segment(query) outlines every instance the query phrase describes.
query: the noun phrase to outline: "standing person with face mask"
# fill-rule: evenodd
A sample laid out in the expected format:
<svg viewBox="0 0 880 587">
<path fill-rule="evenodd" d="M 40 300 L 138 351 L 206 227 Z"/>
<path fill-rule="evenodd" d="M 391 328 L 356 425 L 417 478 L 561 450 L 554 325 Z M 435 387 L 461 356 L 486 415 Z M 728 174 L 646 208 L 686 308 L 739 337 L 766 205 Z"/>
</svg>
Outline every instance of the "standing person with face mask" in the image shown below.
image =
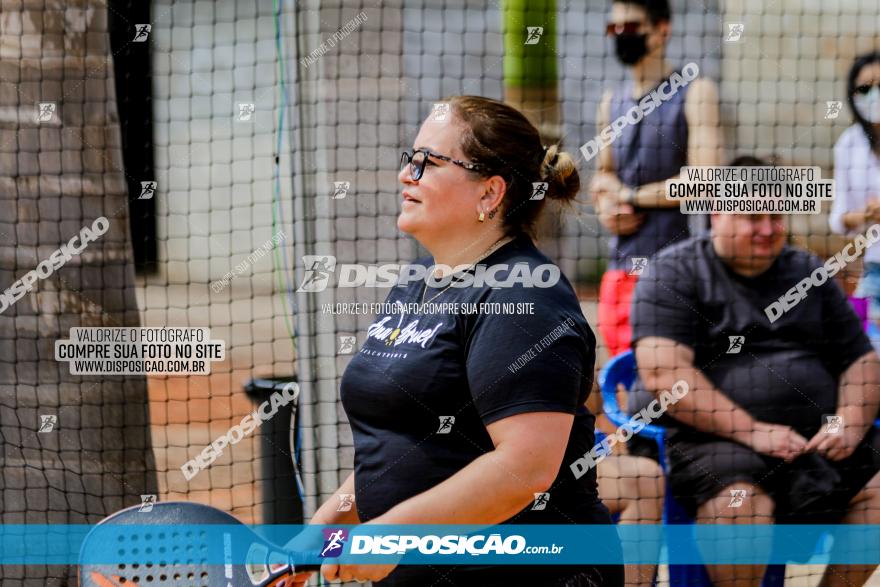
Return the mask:
<svg viewBox="0 0 880 587">
<path fill-rule="evenodd" d="M 614 42 L 617 57 L 628 70 L 629 78 L 622 86 L 605 94 L 599 107 L 597 119 L 600 133 L 611 123 L 635 109 L 644 115 L 634 125 L 631 118 L 608 146 L 599 150 L 597 171 L 589 188 L 601 224 L 612 234 L 608 268 L 601 281 L 599 306 L 599 329 L 612 356 L 630 348 L 630 298 L 644 261 L 663 248 L 689 236 L 688 219 L 678 211 L 678 203 L 665 198 L 665 181 L 678 175 L 682 165 L 719 165 L 724 161 L 719 120 L 718 93 L 715 83 L 705 78 L 691 79 L 699 71 L 695 63 L 676 70 L 665 58 L 665 48 L 670 32 L 670 6 L 666 0 L 622 0 L 613 2 L 607 32 Z M 658 96 L 649 112 L 643 103 L 653 93 Z"/>
<path fill-rule="evenodd" d="M 847 85 L 847 99 L 855 121 L 838 139 L 834 152 L 836 193 L 829 220 L 830 226 L 835 233 L 851 235 L 863 231 L 869 226 L 880 222 L 880 52 L 872 52 L 856 59 L 849 73 Z M 880 247 L 870 246 L 865 253 L 864 270 L 856 295 L 869 298 L 870 317 L 874 320 L 880 319 Z"/>
</svg>

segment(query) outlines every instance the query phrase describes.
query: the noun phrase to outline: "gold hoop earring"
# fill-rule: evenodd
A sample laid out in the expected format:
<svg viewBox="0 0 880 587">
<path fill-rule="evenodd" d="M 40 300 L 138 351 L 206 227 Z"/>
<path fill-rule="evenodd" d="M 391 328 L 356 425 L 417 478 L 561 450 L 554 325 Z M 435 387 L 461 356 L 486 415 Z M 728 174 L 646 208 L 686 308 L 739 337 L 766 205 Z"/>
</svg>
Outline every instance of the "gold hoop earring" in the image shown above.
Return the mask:
<svg viewBox="0 0 880 587">
<path fill-rule="evenodd" d="M 478 217 L 478 221 L 480 222 L 484 222 L 485 220 L 485 213 L 482 211 L 481 210 Z"/>
</svg>

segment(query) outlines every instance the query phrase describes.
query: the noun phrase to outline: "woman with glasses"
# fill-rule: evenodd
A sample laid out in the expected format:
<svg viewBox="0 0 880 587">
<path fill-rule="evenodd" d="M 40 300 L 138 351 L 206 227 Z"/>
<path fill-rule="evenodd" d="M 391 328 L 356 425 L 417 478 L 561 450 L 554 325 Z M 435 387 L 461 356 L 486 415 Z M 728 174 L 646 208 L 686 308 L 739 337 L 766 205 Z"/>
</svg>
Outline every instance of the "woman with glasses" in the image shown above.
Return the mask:
<svg viewBox="0 0 880 587">
<path fill-rule="evenodd" d="M 403 154 L 398 179 L 402 187 L 398 227 L 421 243 L 432 255 L 415 263 L 427 276 L 393 286 L 385 305 L 398 310 L 377 315 L 359 352 L 353 357 L 341 380 L 341 399 L 354 434 L 354 472 L 310 520 L 317 524 L 611 524 L 608 512 L 597 496 L 595 469 L 576 476 L 569 465 L 594 446 L 594 416 L 583 406 L 593 383 L 595 340 L 572 287 L 556 266 L 536 248 L 531 235 L 537 218 L 547 201 L 571 202 L 579 190 L 579 177 L 573 159 L 555 145 L 543 147 L 537 130 L 520 112 L 500 102 L 482 97 L 456 96 L 441 105 L 424 121 L 411 149 Z M 325 564 L 321 573 L 328 579 L 375 581 L 381 586 L 474 585 L 484 586 L 623 585 L 622 566 L 333 565 Z M 617 542 L 582 546 L 591 552 L 620 553 Z M 354 494 L 354 506 L 347 512 L 337 512 L 341 494 Z M 553 562 L 547 553 L 536 557 L 536 563 Z"/>
<path fill-rule="evenodd" d="M 831 229 L 838 234 L 853 235 L 880 221 L 880 51 L 857 57 L 850 71 L 847 84 L 847 100 L 855 122 L 840 137 L 835 145 L 834 158 L 835 195 L 829 220 Z M 869 246 L 865 254 L 863 274 L 856 292 L 857 296 L 869 298 L 869 313 L 872 320 L 880 320 L 880 246 Z"/>
</svg>

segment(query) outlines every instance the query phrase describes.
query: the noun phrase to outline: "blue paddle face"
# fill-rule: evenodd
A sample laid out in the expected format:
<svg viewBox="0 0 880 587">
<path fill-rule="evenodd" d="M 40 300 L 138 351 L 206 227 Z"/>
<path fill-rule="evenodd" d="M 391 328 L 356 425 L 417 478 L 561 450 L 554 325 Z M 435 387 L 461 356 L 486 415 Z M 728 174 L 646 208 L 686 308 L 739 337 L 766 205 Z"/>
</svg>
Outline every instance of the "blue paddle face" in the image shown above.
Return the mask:
<svg viewBox="0 0 880 587">
<path fill-rule="evenodd" d="M 97 555 L 111 554 L 123 559 L 139 561 L 125 564 L 86 564 L 80 567 L 80 585 L 84 587 L 128 587 L 143 585 L 162 587 L 233 587 L 262 586 L 283 587 L 292 583 L 292 568 L 289 555 L 251 531 L 229 514 L 208 506 L 183 502 L 158 502 L 147 515 L 137 506 L 115 513 L 102 521 L 100 525 L 113 524 L 113 539 L 97 537 L 94 532 L 87 537 L 82 547 L 81 560 L 93 560 Z M 251 541 L 247 546 L 247 565 L 217 565 L 217 549 L 225 547 L 224 539 L 231 539 L 231 534 L 201 530 L 189 531 L 187 525 L 217 524 L 240 527 L 235 534 L 238 538 L 244 533 Z M 297 571 L 316 570 L 318 566 L 298 567 Z M 162 526 L 151 532 L 144 527 L 150 525 Z M 180 532 L 172 530 L 176 525 L 181 527 Z"/>
</svg>

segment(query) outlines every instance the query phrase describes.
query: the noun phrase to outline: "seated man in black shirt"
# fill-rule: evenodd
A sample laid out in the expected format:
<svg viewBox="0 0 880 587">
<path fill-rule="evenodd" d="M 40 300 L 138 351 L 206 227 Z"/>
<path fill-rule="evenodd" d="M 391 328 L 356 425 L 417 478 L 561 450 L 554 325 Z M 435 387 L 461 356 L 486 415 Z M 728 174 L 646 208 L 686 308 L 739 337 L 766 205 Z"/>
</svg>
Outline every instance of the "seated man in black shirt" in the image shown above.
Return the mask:
<svg viewBox="0 0 880 587">
<path fill-rule="evenodd" d="M 766 308 L 822 264 L 816 257 L 786 244 L 786 227 L 781 215 L 712 215 L 712 233 L 669 247 L 652 259 L 639 281 L 633 300 L 633 337 L 639 373 L 647 389 L 657 393 L 683 378 L 691 392 L 670 407 L 663 423 L 669 427 L 668 451 L 672 494 L 702 523 L 827 523 L 880 524 L 880 434 L 873 426 L 880 404 L 880 363 L 843 293 L 833 279 L 815 281 L 805 297 L 771 323 Z M 759 584 L 766 566 L 714 566 L 707 569 L 715 585 Z M 830 565 L 820 585 L 864 585 L 876 565 Z"/>
</svg>

